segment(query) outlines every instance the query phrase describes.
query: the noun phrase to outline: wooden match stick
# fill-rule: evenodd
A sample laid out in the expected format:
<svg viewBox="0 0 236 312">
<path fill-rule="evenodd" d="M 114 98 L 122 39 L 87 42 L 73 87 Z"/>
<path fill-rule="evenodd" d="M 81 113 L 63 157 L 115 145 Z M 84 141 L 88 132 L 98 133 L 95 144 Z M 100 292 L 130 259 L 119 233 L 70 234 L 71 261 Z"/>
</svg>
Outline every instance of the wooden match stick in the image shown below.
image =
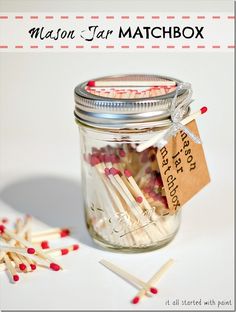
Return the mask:
<svg viewBox="0 0 236 312">
<path fill-rule="evenodd" d="M 110 168 L 105 168 L 105 172 L 108 177 L 109 177 L 113 184 L 117 189 L 120 194 L 125 201 L 128 207 L 132 208 L 136 203 L 135 199 L 133 198 L 131 193 L 129 191 L 126 186 L 124 187 L 121 186 L 124 185 L 124 181 L 122 185 L 119 180 L 116 176 L 117 176 L 117 170 L 114 168 L 108 169 Z M 139 222 L 139 216 L 140 216 L 137 211 L 136 211 L 137 207 L 135 207 L 136 209 L 129 209 L 129 211 L 130 215 L 134 215 L 134 216 Z M 139 240 L 144 243 L 145 243 L 149 236 L 148 233 L 145 232 L 145 228 L 144 231 L 144 232 L 147 237 L 146 239 L 144 235 L 142 235 L 137 239 Z M 127 234 L 129 234 L 131 233 L 129 230 Z M 142 215 L 142 210 L 141 213 Z M 136 235 L 135 238 L 136 240 Z"/>
<path fill-rule="evenodd" d="M 32 236 L 32 217 L 28 215 L 27 215 L 25 219 L 26 225 L 27 223 L 27 228 L 25 232 L 25 236 L 28 241 L 31 242 Z"/>
<path fill-rule="evenodd" d="M 46 254 L 48 254 L 52 256 L 61 256 L 66 255 L 71 252 L 74 251 L 78 250 L 79 249 L 79 245 L 77 244 L 73 244 L 73 245 L 63 248 L 51 249 L 46 251 Z"/>
<path fill-rule="evenodd" d="M 129 212 L 129 201 L 125 194 L 123 190 L 120 186 L 115 179 L 111 173 L 110 175 L 110 171 L 108 167 L 104 167 L 104 171 L 111 184 L 114 188 L 115 191 L 114 192 L 117 206 L 120 213 L 126 215 L 127 213 L 127 209 Z M 140 242 L 140 238 L 136 237 L 135 235 L 131 235 L 131 239 L 135 245 L 136 244 L 139 242 Z M 124 201 L 124 204 L 121 203 L 120 199 L 116 193 L 116 191 L 119 193 Z M 130 229 L 130 223 L 125 219 L 126 226 L 129 231 Z M 129 243 L 131 243 L 130 240 L 129 235 L 125 238 L 127 239 Z M 124 205 L 127 205 L 127 208 L 125 209 Z M 130 212 L 130 216 L 132 215 Z M 120 238 L 121 236 L 121 234 L 120 233 Z M 122 240 L 123 242 L 123 239 L 121 238 Z"/>
<path fill-rule="evenodd" d="M 14 253 L 26 255 L 27 254 L 35 254 L 35 249 L 31 247 L 27 248 L 18 248 L 9 246 L 1 245 L 0 246 L 0 251 L 9 252 L 14 252 Z"/>
<path fill-rule="evenodd" d="M 124 173 L 129 182 L 136 192 L 138 197 L 136 198 L 140 198 L 140 203 L 144 202 L 143 203 L 144 206 L 150 214 L 150 219 L 153 221 L 155 221 L 153 217 L 153 209 L 150 205 L 146 199 L 146 198 L 141 190 L 134 179 L 130 171 L 126 169 L 125 171 L 124 169 Z M 163 232 L 163 231 L 160 227 L 156 225 L 155 228 L 156 229 L 157 229 L 162 236 Z M 165 232 L 164 234 L 166 234 L 166 230 Z M 155 225 L 154 222 L 153 225 Z"/>
<path fill-rule="evenodd" d="M 122 205 L 113 188 L 108 182 L 104 174 L 104 165 L 98 157 L 94 155 L 91 155 L 90 160 L 90 164 L 92 167 L 93 172 L 94 170 L 94 175 L 96 179 L 97 183 L 99 187 L 103 189 L 100 192 L 97 188 L 98 194 L 97 199 L 101 201 L 100 202 L 99 206 L 103 209 L 105 214 L 107 215 L 106 220 L 107 218 L 107 223 L 104 230 L 106 235 L 111 241 L 115 240 L 115 245 L 120 245 L 120 242 L 117 236 L 111 235 L 112 234 L 109 228 L 110 228 L 110 224 L 108 223 L 109 218 L 115 214 L 116 208 L 114 209 L 109 205 L 110 201 L 112 201 L 114 205 L 115 204 L 114 199 L 117 199 L 116 205 L 113 206 L 117 207 L 117 205 Z M 102 192 L 104 197 L 105 195 L 106 199 L 108 195 L 108 203 L 107 205 L 103 205 L 100 195 Z"/>
<path fill-rule="evenodd" d="M 153 294 L 157 294 L 158 290 L 154 287 L 150 286 L 150 284 L 147 284 L 133 275 L 127 272 L 115 265 L 103 259 L 99 261 L 102 264 L 107 268 L 121 277 L 127 281 L 131 283 L 135 286 L 140 286 L 145 289 L 146 292 L 150 292 Z"/>
<path fill-rule="evenodd" d="M 26 266 L 21 260 L 18 256 L 17 254 L 13 253 L 9 253 L 10 258 L 14 261 L 15 265 L 15 267 L 22 271 L 25 271 L 26 270 Z"/>
<path fill-rule="evenodd" d="M 93 155 L 92 154 L 90 162 L 91 166 L 96 168 L 101 180 L 106 188 L 107 188 L 110 195 L 110 199 L 113 203 L 115 210 L 115 211 L 112 208 L 109 214 L 110 216 L 114 215 L 115 212 L 120 213 L 122 213 L 126 214 L 127 212 L 124 208 L 118 195 L 119 194 L 121 193 L 121 198 L 125 200 L 125 196 L 122 192 L 122 190 L 119 185 L 114 178 L 110 173 L 108 168 L 106 168 L 106 165 L 112 166 L 111 159 L 112 158 L 107 156 L 109 155 L 104 155 L 104 157 L 99 156 L 101 157 L 99 158 L 104 158 L 105 163 L 102 162 L 97 156 Z M 116 237 L 118 238 L 118 242 L 115 242 L 119 245 L 121 243 L 125 245 L 129 244 L 128 245 L 132 244 L 130 240 L 131 239 L 135 244 L 136 238 L 132 235 L 130 238 L 129 235 L 127 237 L 123 238 Z M 129 225 L 125 218 L 126 225 L 129 229 Z M 108 209 L 110 207 L 109 203 L 108 205 Z M 108 178 L 107 180 L 105 176 L 109 177 Z M 106 170 L 108 170 L 108 174 L 107 172 Z"/>
<path fill-rule="evenodd" d="M 145 80 L 130 81 L 116 80 L 117 81 L 113 80 L 90 80 L 87 85 L 90 87 L 113 87 L 111 86 L 120 87 L 125 87 L 132 86 L 136 87 L 149 86 L 175 86 L 176 84 L 176 82 L 175 81 L 165 80 Z"/>
<path fill-rule="evenodd" d="M 5 263 L 0 263 L 0 272 L 2 272 L 8 269 L 7 268 L 7 267 Z M 14 261 L 11 261 L 13 266 L 15 265 Z"/>
<path fill-rule="evenodd" d="M 137 151 L 140 152 L 144 151 L 144 150 L 153 145 L 162 137 L 164 133 L 165 133 L 170 129 L 166 129 L 164 130 L 159 132 L 151 138 L 145 142 L 138 145 L 136 148 Z M 207 107 L 202 107 L 201 109 L 188 116 L 181 121 L 181 124 L 185 125 L 187 124 L 198 117 L 206 112 L 207 112 Z"/>
<path fill-rule="evenodd" d="M 34 243 L 41 243 L 43 241 L 50 241 L 55 240 L 61 238 L 67 237 L 69 235 L 65 233 L 67 232 L 60 232 L 62 233 L 57 233 L 45 235 L 40 235 L 42 236 L 38 235 L 34 236 L 32 234 L 31 238 L 31 242 Z"/>
<path fill-rule="evenodd" d="M 28 235 L 27 234 L 28 230 L 32 228 L 31 227 L 32 217 L 28 215 L 25 218 L 24 222 L 20 219 L 17 220 L 16 225 L 16 234 L 23 237 Z M 30 258 L 20 254 L 17 254 L 18 257 L 22 263 L 23 264 L 21 265 L 26 267 L 26 272 L 28 272 L 32 271 L 36 269 L 36 265 Z M 22 247 L 23 245 L 13 239 L 9 242 L 17 246 Z"/>
<path fill-rule="evenodd" d="M 147 283 L 147 285 L 155 285 L 164 274 L 170 267 L 173 263 L 174 262 L 173 259 L 171 259 L 167 261 L 154 275 Z M 137 304 L 145 295 L 147 291 L 145 288 L 142 288 L 137 294 L 132 301 L 132 303 Z"/>
<path fill-rule="evenodd" d="M 26 268 L 26 271 L 29 272 L 31 271 L 31 267 L 30 264 L 31 260 L 28 256 L 27 258 L 21 254 L 17 254 L 18 257 L 22 263 Z"/>
<path fill-rule="evenodd" d="M 8 242 L 8 243 L 10 246 L 14 246 L 15 244 L 15 240 L 14 239 L 10 239 Z M 5 254 L 5 251 L 1 251 L 0 249 L 0 261 L 4 258 Z M 4 236 L 6 235 L 0 230 L 0 235 L 1 235 L 5 238 Z M 17 220 L 17 221 L 18 222 L 20 219 Z"/>
<path fill-rule="evenodd" d="M 70 235 L 71 231 L 69 228 L 51 228 L 53 229 L 43 230 L 45 231 L 33 232 L 32 235 L 32 239 L 33 239 L 40 236 L 45 236 L 43 237 L 56 234 L 60 235 L 58 236 L 60 237 L 65 237 Z"/>
<path fill-rule="evenodd" d="M 152 221 L 148 216 L 144 214 L 142 209 L 138 204 L 123 181 L 120 176 L 119 173 L 119 171 L 114 168 L 111 168 L 110 171 L 127 195 L 129 199 L 131 202 L 132 207 L 134 207 L 133 212 L 136 216 L 141 222 L 140 223 L 141 226 L 148 225 L 145 227 L 143 227 L 143 229 L 148 235 L 151 240 L 152 241 L 158 239 L 159 239 L 159 234 L 158 234 L 156 226 L 152 223 Z M 149 225 L 150 223 L 150 227 Z"/>
<path fill-rule="evenodd" d="M 35 240 L 34 243 L 35 243 L 41 247 L 43 249 L 49 249 L 50 248 L 49 241 L 47 240 L 44 240 L 42 241 L 37 242 Z"/>
<path fill-rule="evenodd" d="M 4 260 L 7 268 L 11 276 L 13 282 L 17 282 L 19 279 L 19 275 L 18 275 L 16 270 L 11 261 L 8 255 L 6 253 L 4 256 Z"/>
<path fill-rule="evenodd" d="M 16 220 L 15 229 L 16 233 L 17 233 L 21 232 L 19 231 L 22 230 L 25 224 L 21 218 L 19 218 Z"/>
<path fill-rule="evenodd" d="M 1 262 L 5 254 L 6 253 L 2 251 L 2 253 L 0 250 L 0 262 Z"/>
</svg>

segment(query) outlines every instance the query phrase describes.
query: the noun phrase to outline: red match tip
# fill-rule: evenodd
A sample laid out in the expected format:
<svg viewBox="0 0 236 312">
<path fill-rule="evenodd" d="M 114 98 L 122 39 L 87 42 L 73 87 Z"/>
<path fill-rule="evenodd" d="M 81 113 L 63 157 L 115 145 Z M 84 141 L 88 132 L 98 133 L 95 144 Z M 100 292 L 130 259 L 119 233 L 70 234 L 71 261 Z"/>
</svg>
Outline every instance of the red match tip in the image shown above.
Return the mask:
<svg viewBox="0 0 236 312">
<path fill-rule="evenodd" d="M 69 253 L 69 251 L 66 247 L 65 249 L 61 249 L 61 255 L 65 255 Z"/>
<path fill-rule="evenodd" d="M 63 237 L 69 236 L 70 232 L 70 230 L 68 229 L 62 229 L 60 233 L 60 236 Z"/>
<path fill-rule="evenodd" d="M 105 162 L 105 155 L 104 154 L 100 154 L 99 158 L 100 162 Z"/>
<path fill-rule="evenodd" d="M 74 244 L 73 246 L 73 250 L 78 250 L 79 249 L 79 245 L 78 244 Z"/>
<path fill-rule="evenodd" d="M 3 218 L 1 221 L 3 222 L 1 223 L 8 223 L 9 220 L 7 218 Z"/>
<path fill-rule="evenodd" d="M 128 177 L 128 178 L 132 176 L 131 172 L 129 170 L 125 169 L 124 172 L 125 176 Z"/>
<path fill-rule="evenodd" d="M 88 80 L 87 86 L 92 87 L 96 86 L 95 85 L 95 81 L 91 81 L 93 80 L 89 81 Z"/>
<path fill-rule="evenodd" d="M 111 154 L 111 160 L 112 164 L 116 164 L 120 162 L 120 161 L 119 157 L 113 154 L 112 156 Z"/>
<path fill-rule="evenodd" d="M 5 226 L 4 225 L 0 225 L 0 234 L 4 233 L 5 229 Z"/>
<path fill-rule="evenodd" d="M 113 167 L 109 170 L 110 174 L 112 174 L 113 176 L 118 174 L 121 172 Z"/>
<path fill-rule="evenodd" d="M 140 196 L 139 195 L 136 199 L 137 204 L 138 203 L 142 203 L 143 202 L 143 198 Z"/>
<path fill-rule="evenodd" d="M 50 268 L 55 271 L 59 271 L 60 270 L 60 266 L 55 263 L 50 263 Z"/>
<path fill-rule="evenodd" d="M 104 170 L 105 175 L 108 176 L 110 173 L 109 167 L 108 169 L 107 166 Z"/>
<path fill-rule="evenodd" d="M 19 264 L 19 268 L 22 272 L 23 271 L 26 269 L 26 265 L 22 263 Z"/>
<path fill-rule="evenodd" d="M 90 164 L 93 166 L 95 166 L 99 164 L 100 162 L 99 158 L 97 156 L 93 155 L 92 155 L 90 160 Z"/>
<path fill-rule="evenodd" d="M 133 304 L 137 304 L 139 302 L 140 298 L 139 297 L 135 297 L 132 301 Z"/>
<path fill-rule="evenodd" d="M 15 274 L 17 275 L 13 275 L 13 279 L 15 282 L 19 281 L 19 275 Z"/>
<path fill-rule="evenodd" d="M 207 110 L 207 107 L 204 106 L 204 108 L 203 106 L 200 110 L 202 115 L 203 114 L 206 112 L 207 112 L 208 108 Z"/>
<path fill-rule="evenodd" d="M 158 292 L 158 290 L 156 288 L 152 287 L 151 286 L 150 291 L 152 294 L 157 294 Z"/>
<path fill-rule="evenodd" d="M 30 266 L 32 270 L 36 270 L 36 265 L 34 264 L 30 264 Z"/>
<path fill-rule="evenodd" d="M 49 241 L 42 241 L 41 243 L 41 247 L 42 249 L 46 249 L 50 248 L 48 242 Z"/>
<path fill-rule="evenodd" d="M 106 154 L 104 156 L 104 160 L 106 163 L 111 162 L 111 156 Z"/>
<path fill-rule="evenodd" d="M 126 155 L 125 151 L 121 149 L 120 151 L 119 149 L 119 156 L 121 157 L 125 157 Z"/>
<path fill-rule="evenodd" d="M 34 254 L 35 253 L 35 249 L 33 248 L 28 248 L 27 251 L 28 254 Z"/>
</svg>

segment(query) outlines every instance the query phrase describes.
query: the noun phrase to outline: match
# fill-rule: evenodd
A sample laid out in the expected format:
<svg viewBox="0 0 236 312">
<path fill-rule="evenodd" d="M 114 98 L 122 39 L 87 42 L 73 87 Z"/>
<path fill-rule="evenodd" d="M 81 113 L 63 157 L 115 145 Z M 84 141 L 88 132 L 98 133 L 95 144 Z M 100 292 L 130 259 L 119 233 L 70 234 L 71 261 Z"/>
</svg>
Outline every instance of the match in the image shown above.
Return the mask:
<svg viewBox="0 0 236 312">
<path fill-rule="evenodd" d="M 150 292 L 153 294 L 157 294 L 158 292 L 158 291 L 155 287 L 149 286 L 152 284 L 147 284 L 133 275 L 127 272 L 115 265 L 103 259 L 103 260 L 98 261 L 102 264 L 107 268 L 121 277 L 132 284 L 137 287 L 141 287 L 140 286 L 146 290 L 144 291 Z"/>
</svg>

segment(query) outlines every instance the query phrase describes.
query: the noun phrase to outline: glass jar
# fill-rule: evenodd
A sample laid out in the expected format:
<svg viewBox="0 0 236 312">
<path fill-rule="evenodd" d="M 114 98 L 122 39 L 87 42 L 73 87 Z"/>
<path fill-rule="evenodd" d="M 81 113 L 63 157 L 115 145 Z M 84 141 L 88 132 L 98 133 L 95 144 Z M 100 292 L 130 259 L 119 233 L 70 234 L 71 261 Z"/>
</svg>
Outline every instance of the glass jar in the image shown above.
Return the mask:
<svg viewBox="0 0 236 312">
<path fill-rule="evenodd" d="M 167 128 L 171 124 L 170 115 L 170 106 L 176 94 L 175 90 L 180 81 L 172 78 L 154 75 L 123 75 L 99 78 L 91 82 L 86 81 L 75 88 L 75 116 L 80 132 L 82 171 L 82 181 L 86 221 L 89 233 L 96 242 L 104 247 L 129 252 L 141 252 L 159 248 L 170 242 L 176 234 L 180 225 L 181 211 L 170 213 L 168 206 L 156 156 L 157 152 L 157 146 L 151 146 L 141 152 L 137 151 L 138 145 L 149 140 L 160 131 Z M 183 101 L 188 95 L 188 90 L 181 90 L 176 99 L 177 105 Z"/>
</svg>

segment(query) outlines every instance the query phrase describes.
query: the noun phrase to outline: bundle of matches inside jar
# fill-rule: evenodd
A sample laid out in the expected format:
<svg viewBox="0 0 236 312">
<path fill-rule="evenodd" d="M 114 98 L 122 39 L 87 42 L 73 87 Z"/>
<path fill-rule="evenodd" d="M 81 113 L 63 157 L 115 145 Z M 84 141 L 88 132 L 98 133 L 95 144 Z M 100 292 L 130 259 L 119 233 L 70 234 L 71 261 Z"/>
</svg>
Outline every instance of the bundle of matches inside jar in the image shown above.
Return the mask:
<svg viewBox="0 0 236 312">
<path fill-rule="evenodd" d="M 8 220 L 5 218 L 2 219 L 2 224 L 0 224 L 0 271 L 7 271 L 9 274 L 12 282 L 17 282 L 19 279 L 19 273 L 27 273 L 35 271 L 39 265 L 39 267 L 48 268 L 54 271 L 58 271 L 63 269 L 62 265 L 57 261 L 56 257 L 68 254 L 68 253 L 79 249 L 79 245 L 75 244 L 66 247 L 53 249 L 50 246 L 51 241 L 69 236 L 70 234 L 70 229 L 66 228 L 53 228 L 48 230 L 37 232 L 32 232 L 32 219 L 29 215 L 23 219 L 17 219 L 13 230 L 7 228 L 6 224 L 3 220 Z"/>
<path fill-rule="evenodd" d="M 125 144 L 111 147 L 107 146 L 99 149 L 93 148 L 92 153 L 85 156 L 86 160 L 91 167 L 96 185 L 96 201 L 91 208 L 90 221 L 93 228 L 103 239 L 117 241 L 122 241 L 122 246 L 137 246 L 149 244 L 167 236 L 169 231 L 171 234 L 175 225 L 174 221 L 175 215 L 170 218 L 166 218 L 169 212 L 162 181 L 156 157 L 157 148 L 151 147 L 140 153 L 136 152 L 136 147 L 129 144 Z M 113 207 L 108 203 L 112 203 Z"/>
</svg>

